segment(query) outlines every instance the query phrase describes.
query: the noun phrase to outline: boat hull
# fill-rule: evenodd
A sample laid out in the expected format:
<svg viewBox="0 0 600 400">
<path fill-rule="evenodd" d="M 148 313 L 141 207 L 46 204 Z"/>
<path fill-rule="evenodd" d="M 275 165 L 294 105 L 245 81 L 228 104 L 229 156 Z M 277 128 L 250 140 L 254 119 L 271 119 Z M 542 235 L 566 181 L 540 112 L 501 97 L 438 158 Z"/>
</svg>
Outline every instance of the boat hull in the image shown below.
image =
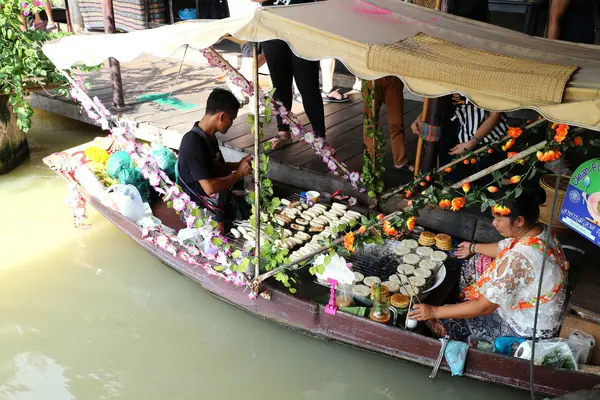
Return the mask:
<svg viewBox="0 0 600 400">
<path fill-rule="evenodd" d="M 141 236 L 141 229 L 114 210 L 103 205 L 94 198 L 90 198 L 85 191 L 81 190 L 82 194 L 94 208 L 151 254 L 167 265 L 196 282 L 216 297 L 260 318 L 295 331 L 325 340 L 335 341 L 395 358 L 414 362 L 426 366 L 433 366 L 440 350 L 440 342 L 432 338 L 373 322 L 367 319 L 344 313 L 334 316 L 324 313 L 324 307 L 314 302 L 294 296 L 265 283 L 260 290 L 268 290 L 271 298 L 268 300 L 260 296 L 256 299 L 250 299 L 247 291 L 208 274 L 203 268 L 195 267 L 144 240 Z M 468 355 L 464 375 L 475 379 L 521 389 L 529 389 L 529 362 L 497 354 L 470 349 Z M 576 371 L 537 366 L 535 371 L 536 391 L 548 395 L 556 396 L 583 389 L 591 389 L 600 383 L 600 376 Z M 448 365 L 444 362 L 440 368 L 449 371 Z"/>
</svg>

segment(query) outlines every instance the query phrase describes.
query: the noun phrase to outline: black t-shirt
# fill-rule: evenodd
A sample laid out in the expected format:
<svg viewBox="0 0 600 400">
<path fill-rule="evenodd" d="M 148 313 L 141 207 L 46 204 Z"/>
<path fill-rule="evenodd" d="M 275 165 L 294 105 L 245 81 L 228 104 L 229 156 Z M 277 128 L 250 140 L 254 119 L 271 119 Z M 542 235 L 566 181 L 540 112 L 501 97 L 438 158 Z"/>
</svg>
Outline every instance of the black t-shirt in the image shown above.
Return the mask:
<svg viewBox="0 0 600 400">
<path fill-rule="evenodd" d="M 178 162 L 179 168 L 179 178 L 198 195 L 203 196 L 207 195 L 198 181 L 205 179 L 212 179 L 227 176 L 230 172 L 225 163 L 216 138 L 212 137 L 203 132 L 196 122 L 193 129 L 186 133 L 183 137 L 180 145 Z M 192 193 L 188 193 L 194 198 L 197 197 Z M 185 185 L 182 185 L 185 191 Z"/>
</svg>

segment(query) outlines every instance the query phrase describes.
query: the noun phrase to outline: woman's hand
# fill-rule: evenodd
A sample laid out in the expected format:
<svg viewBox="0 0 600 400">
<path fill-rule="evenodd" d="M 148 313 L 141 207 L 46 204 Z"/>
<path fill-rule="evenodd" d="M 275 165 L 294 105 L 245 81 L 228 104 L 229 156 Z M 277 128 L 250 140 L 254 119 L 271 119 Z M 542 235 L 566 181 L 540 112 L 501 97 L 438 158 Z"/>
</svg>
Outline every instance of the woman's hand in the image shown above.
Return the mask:
<svg viewBox="0 0 600 400">
<path fill-rule="evenodd" d="M 472 243 L 468 242 L 463 242 L 458 245 L 456 250 L 455 251 L 455 256 L 460 259 L 464 259 L 470 256 L 471 254 L 470 248 Z"/>
<path fill-rule="evenodd" d="M 469 142 L 459 144 L 450 149 L 449 155 L 460 155 L 467 151 L 469 151 L 476 147 L 477 143 L 475 140 L 472 139 L 468 141 Z"/>
<path fill-rule="evenodd" d="M 413 134 L 418 135 L 420 134 L 421 127 L 422 123 L 421 125 L 422 114 L 420 113 L 411 125 L 411 132 L 412 130 Z"/>
<path fill-rule="evenodd" d="M 425 321 L 437 318 L 436 317 L 436 311 L 437 307 L 431 305 L 425 304 L 414 304 L 412 309 L 413 310 L 409 312 L 408 317 L 412 319 L 415 319 L 419 321 Z"/>
</svg>

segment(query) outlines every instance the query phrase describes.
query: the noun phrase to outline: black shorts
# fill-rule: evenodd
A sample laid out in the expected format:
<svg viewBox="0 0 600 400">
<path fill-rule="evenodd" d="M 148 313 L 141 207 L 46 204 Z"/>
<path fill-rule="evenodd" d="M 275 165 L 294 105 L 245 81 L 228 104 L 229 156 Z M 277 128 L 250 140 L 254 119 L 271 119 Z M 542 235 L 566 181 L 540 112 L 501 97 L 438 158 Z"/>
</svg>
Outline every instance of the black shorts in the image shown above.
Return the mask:
<svg viewBox="0 0 600 400">
<path fill-rule="evenodd" d="M 253 42 L 247 42 L 245 43 L 240 45 L 241 49 L 241 53 L 242 57 L 253 57 Z M 260 43 L 258 43 L 258 54 L 261 54 L 262 51 L 262 47 Z"/>
</svg>

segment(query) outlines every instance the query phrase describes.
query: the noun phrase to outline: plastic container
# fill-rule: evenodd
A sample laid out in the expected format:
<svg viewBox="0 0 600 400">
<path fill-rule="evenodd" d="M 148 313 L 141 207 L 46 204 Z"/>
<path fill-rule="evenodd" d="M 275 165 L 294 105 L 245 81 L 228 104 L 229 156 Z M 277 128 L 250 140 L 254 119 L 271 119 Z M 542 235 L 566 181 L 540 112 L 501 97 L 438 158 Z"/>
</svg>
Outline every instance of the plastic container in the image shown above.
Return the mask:
<svg viewBox="0 0 600 400">
<path fill-rule="evenodd" d="M 342 308 L 350 307 L 352 303 L 353 299 L 353 295 L 352 290 L 353 285 L 346 284 L 338 282 L 335 293 L 335 302 L 337 307 Z"/>
<path fill-rule="evenodd" d="M 183 9 L 179 9 L 178 12 L 179 17 L 183 20 L 192 20 L 197 19 L 197 14 L 195 9 L 191 8 L 187 8 Z"/>
</svg>

